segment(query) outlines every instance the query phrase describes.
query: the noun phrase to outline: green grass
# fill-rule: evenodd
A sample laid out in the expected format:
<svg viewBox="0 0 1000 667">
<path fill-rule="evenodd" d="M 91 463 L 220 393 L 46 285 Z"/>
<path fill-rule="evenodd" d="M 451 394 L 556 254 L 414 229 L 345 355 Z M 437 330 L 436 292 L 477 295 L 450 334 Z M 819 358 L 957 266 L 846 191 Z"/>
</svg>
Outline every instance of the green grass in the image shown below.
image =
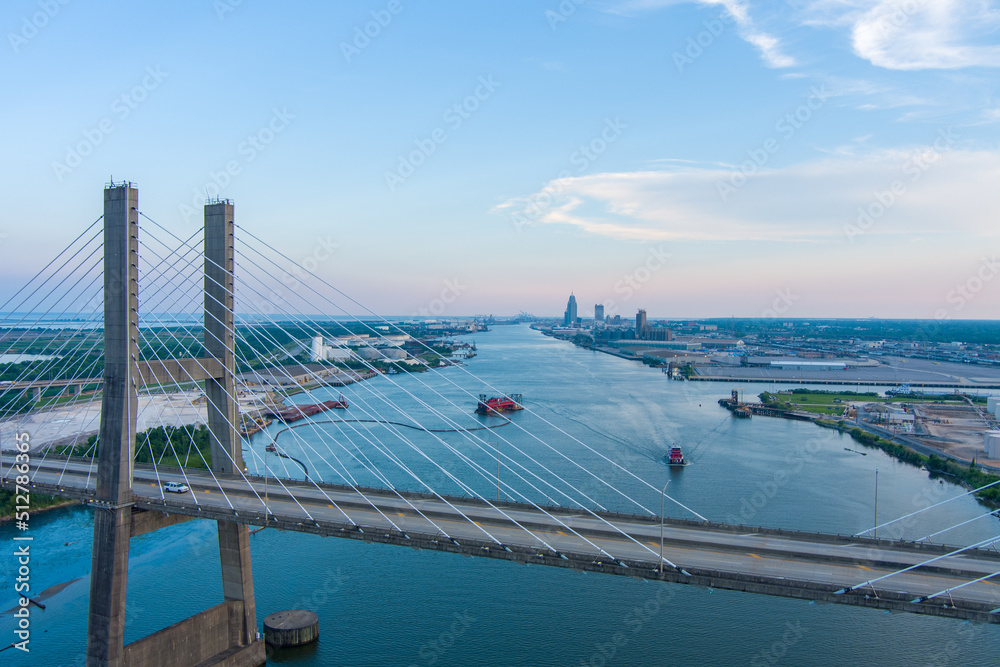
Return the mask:
<svg viewBox="0 0 1000 667">
<path fill-rule="evenodd" d="M 766 391 L 760 395 L 762 402 L 776 408 L 801 411 L 830 416 L 843 416 L 846 409 L 846 403 L 853 401 L 907 403 L 927 403 L 940 402 L 967 405 L 963 397 L 950 394 L 942 395 L 881 397 L 877 392 L 843 392 L 803 389 L 795 389 L 788 393 L 773 394 Z"/>
<path fill-rule="evenodd" d="M 760 395 L 761 401 L 772 407 L 789 410 L 803 411 L 828 416 L 843 416 L 848 401 L 875 399 L 878 394 L 860 395 L 855 393 L 813 392 L 796 391 L 790 394 L 772 394 L 766 391 Z M 840 404 L 835 400 L 840 399 Z"/>
<path fill-rule="evenodd" d="M 209 433 L 205 425 L 178 427 L 158 427 L 136 435 L 135 453 L 134 460 L 138 463 L 150 463 L 155 461 L 156 465 L 191 468 L 206 468 L 206 461 L 211 461 Z M 60 446 L 55 448 L 54 453 L 69 456 L 97 456 L 91 449 L 97 437 L 92 435 L 86 443 L 73 446 Z"/>
<path fill-rule="evenodd" d="M 71 502 L 64 498 L 32 493 L 29 499 L 29 517 L 32 512 L 54 506 Z M 15 497 L 16 493 L 5 490 L 0 490 L 0 518 L 10 518 L 14 516 L 18 503 Z"/>
</svg>

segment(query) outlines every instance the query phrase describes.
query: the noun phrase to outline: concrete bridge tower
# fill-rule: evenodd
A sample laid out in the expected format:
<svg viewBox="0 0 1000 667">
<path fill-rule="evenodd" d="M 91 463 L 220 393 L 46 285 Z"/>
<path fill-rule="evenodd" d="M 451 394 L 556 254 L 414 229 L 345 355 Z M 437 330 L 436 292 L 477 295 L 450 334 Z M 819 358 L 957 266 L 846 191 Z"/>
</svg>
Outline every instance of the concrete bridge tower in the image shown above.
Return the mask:
<svg viewBox="0 0 1000 667">
<path fill-rule="evenodd" d="M 121 667 L 127 665 L 257 667 L 265 662 L 264 642 L 258 638 L 249 545 L 248 528 L 233 521 L 217 521 L 224 597 L 223 603 L 125 646 L 124 642 L 129 538 L 188 519 L 133 508 L 132 479 L 139 382 L 168 384 L 204 379 L 211 444 L 211 466 L 217 477 L 239 474 L 243 466 L 237 424 L 238 412 L 234 399 L 234 318 L 233 314 L 234 228 L 233 204 L 226 200 L 205 205 L 205 358 L 146 362 L 139 360 L 138 303 L 138 191 L 132 183 L 110 184 L 104 191 L 104 249 L 105 365 L 99 438 L 96 500 L 92 503 L 95 513 L 87 647 L 87 667 Z"/>
</svg>

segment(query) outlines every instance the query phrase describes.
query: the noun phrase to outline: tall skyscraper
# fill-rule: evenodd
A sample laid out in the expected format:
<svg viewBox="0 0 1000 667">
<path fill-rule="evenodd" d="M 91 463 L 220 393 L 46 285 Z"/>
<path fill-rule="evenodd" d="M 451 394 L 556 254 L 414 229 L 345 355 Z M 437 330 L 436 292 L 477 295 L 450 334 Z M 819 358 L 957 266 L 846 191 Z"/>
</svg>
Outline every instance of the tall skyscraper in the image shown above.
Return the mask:
<svg viewBox="0 0 1000 667">
<path fill-rule="evenodd" d="M 574 295 L 571 293 L 564 316 L 564 326 L 576 326 L 577 322 L 577 303 Z"/>
<path fill-rule="evenodd" d="M 595 323 L 604 323 L 604 304 L 596 304 L 595 307 L 595 315 L 594 317 Z"/>
<path fill-rule="evenodd" d="M 645 309 L 639 309 L 636 316 L 635 334 L 635 338 L 640 340 L 645 337 L 647 326 L 647 315 Z"/>
</svg>

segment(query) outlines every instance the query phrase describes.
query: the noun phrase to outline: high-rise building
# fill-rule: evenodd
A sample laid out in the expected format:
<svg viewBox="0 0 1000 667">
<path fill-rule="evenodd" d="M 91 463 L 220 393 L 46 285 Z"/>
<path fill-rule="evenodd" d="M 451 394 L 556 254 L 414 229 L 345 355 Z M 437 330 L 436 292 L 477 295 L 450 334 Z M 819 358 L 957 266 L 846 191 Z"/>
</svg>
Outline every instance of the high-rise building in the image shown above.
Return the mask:
<svg viewBox="0 0 1000 667">
<path fill-rule="evenodd" d="M 574 295 L 571 293 L 564 316 L 564 326 L 576 326 L 577 322 L 577 303 Z"/>
<path fill-rule="evenodd" d="M 636 316 L 635 333 L 635 338 L 639 340 L 644 339 L 647 327 L 647 315 L 645 309 L 639 309 Z"/>
<path fill-rule="evenodd" d="M 594 317 L 595 323 L 604 323 L 604 304 L 596 304 L 595 307 L 595 313 Z"/>
</svg>

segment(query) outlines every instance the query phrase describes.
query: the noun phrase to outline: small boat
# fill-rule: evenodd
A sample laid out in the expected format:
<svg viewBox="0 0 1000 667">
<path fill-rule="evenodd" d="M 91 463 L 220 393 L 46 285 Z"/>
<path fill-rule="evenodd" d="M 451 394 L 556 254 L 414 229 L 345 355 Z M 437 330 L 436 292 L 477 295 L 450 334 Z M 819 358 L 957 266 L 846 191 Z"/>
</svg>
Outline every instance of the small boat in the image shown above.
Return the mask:
<svg viewBox="0 0 1000 667">
<path fill-rule="evenodd" d="M 683 455 L 681 447 L 677 446 L 673 446 L 669 451 L 667 457 L 667 463 L 671 466 L 685 466 L 687 463 Z"/>
</svg>

